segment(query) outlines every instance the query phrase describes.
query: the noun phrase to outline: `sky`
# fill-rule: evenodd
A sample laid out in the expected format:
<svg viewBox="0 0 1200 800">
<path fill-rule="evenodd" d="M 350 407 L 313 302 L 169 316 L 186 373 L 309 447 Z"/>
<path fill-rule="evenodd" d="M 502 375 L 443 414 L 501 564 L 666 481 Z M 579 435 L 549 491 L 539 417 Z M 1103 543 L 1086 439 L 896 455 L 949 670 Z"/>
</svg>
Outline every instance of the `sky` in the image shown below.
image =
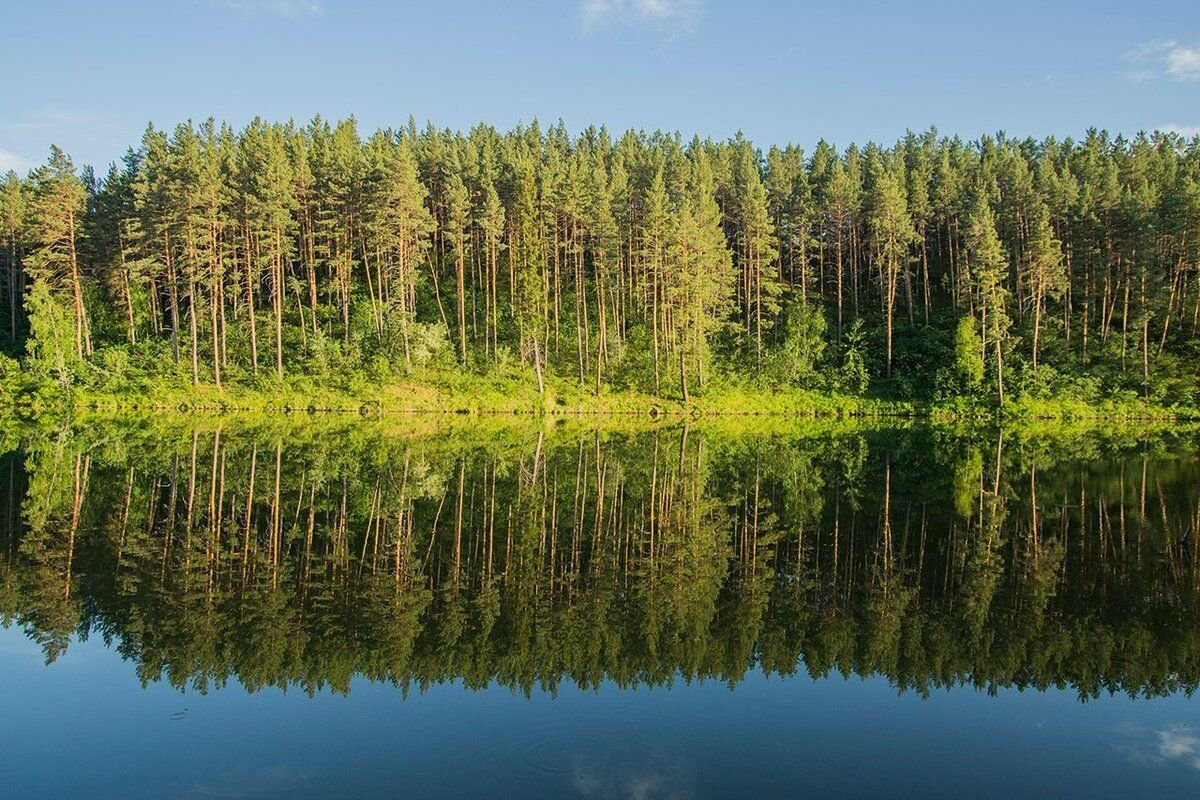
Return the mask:
<svg viewBox="0 0 1200 800">
<path fill-rule="evenodd" d="M 928 0 L 923 2 L 712 0 L 380 0 L 0 0 L 0 170 L 25 170 L 44 160 L 52 142 L 82 163 L 102 168 L 138 141 L 148 121 L 162 127 L 213 116 L 240 127 L 257 115 L 272 120 L 357 117 L 362 130 L 404 125 L 409 117 L 460 130 L 482 121 L 506 130 L 519 122 L 564 120 L 573 131 L 593 124 L 726 138 L 740 131 L 760 145 L 893 141 L 906 131 L 930 128 L 971 139 L 996 130 L 1015 136 L 1079 136 L 1092 126 L 1126 134 L 1158 129 L 1200 134 L 1200 2 L 1189 0 L 1125 2 Z"/>
</svg>

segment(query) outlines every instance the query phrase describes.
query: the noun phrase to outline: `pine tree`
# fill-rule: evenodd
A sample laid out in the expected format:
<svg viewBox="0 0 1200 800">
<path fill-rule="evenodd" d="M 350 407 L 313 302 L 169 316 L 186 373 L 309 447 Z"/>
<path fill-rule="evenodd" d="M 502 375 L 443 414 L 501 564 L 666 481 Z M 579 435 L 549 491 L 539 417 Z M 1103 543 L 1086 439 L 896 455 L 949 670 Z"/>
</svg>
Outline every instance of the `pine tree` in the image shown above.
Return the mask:
<svg viewBox="0 0 1200 800">
<path fill-rule="evenodd" d="M 908 212 L 902 174 L 897 174 L 903 165 L 894 163 L 886 166 L 877 155 L 872 162 L 874 182 L 868 201 L 868 227 L 871 234 L 876 271 L 880 278 L 886 333 L 886 378 L 892 378 L 894 313 L 898 280 L 903 275 L 907 275 L 910 245 L 917 238 Z"/>
<path fill-rule="evenodd" d="M 703 385 L 704 365 L 708 357 L 711 338 L 723 327 L 725 317 L 732 309 L 734 298 L 732 255 L 724 235 L 722 213 L 714 198 L 713 175 L 706 153 L 697 141 L 691 147 L 688 187 L 679 209 L 666 280 L 666 299 L 671 304 L 679 359 L 681 393 L 684 403 L 690 400 L 688 366 L 693 367 L 698 385 Z"/>
<path fill-rule="evenodd" d="M 454 168 L 450 174 L 446 189 L 448 209 L 446 237 L 451 249 L 451 256 L 454 266 L 456 291 L 457 327 L 460 361 L 465 364 L 468 358 L 465 302 L 466 288 L 465 278 L 466 262 L 469 256 L 470 244 L 469 226 L 471 205 L 468 191 L 458 168 Z"/>
<path fill-rule="evenodd" d="M 671 236 L 675 223 L 671 210 L 662 165 L 656 168 L 652 181 L 645 194 L 639 228 L 640 256 L 650 287 L 650 307 L 654 390 L 657 394 L 661 389 L 661 350 L 660 333 L 664 328 L 660 321 L 664 314 L 663 295 Z"/>
<path fill-rule="evenodd" d="M 990 347 L 994 356 L 995 377 L 1000 407 L 1004 406 L 1003 350 L 1010 322 L 1007 308 L 1008 292 L 1004 284 L 1009 264 L 996 230 L 994 213 L 988 200 L 985 187 L 981 186 L 976 189 L 976 196 L 968 222 L 966 241 L 971 282 L 980 316 L 980 327 L 983 332 L 982 343 L 985 353 Z"/>
<path fill-rule="evenodd" d="M 89 198 L 87 228 L 88 256 L 98 280 L 105 288 L 112 303 L 118 306 L 125 323 L 128 344 L 135 344 L 137 339 L 133 301 L 131 253 L 137 229 L 133 181 L 136 173 L 136 158 L 130 155 L 124 170 L 113 163 L 102 183 L 96 187 Z"/>
<path fill-rule="evenodd" d="M 419 265 L 430 249 L 430 238 L 434 230 L 434 220 L 426 204 L 428 192 L 418 179 L 416 159 L 409 138 L 401 138 L 397 143 L 389 172 L 391 189 L 389 196 L 392 218 L 395 224 L 395 260 L 400 298 L 399 305 L 403 328 L 406 364 L 411 365 L 408 338 L 408 327 L 417 313 L 417 285 Z"/>
<path fill-rule="evenodd" d="M 856 197 L 854 182 L 841 161 L 835 154 L 831 158 L 828 176 L 825 183 L 823 202 L 826 224 L 826 241 L 832 240 L 836 304 L 837 339 L 840 344 L 843 335 L 847 261 L 850 255 L 849 233 L 852 224 Z"/>
<path fill-rule="evenodd" d="M 293 183 L 282 131 L 256 118 L 242 135 L 239 142 L 239 188 L 241 196 L 243 218 L 247 293 L 247 311 L 254 357 L 253 367 L 257 370 L 257 340 L 254 297 L 261 289 L 261 276 L 266 273 L 275 332 L 275 366 L 278 377 L 284 372 L 282 338 L 283 320 L 284 281 L 292 252 L 292 212 L 296 204 L 293 194 Z M 352 229 L 344 235 L 353 242 Z"/>
<path fill-rule="evenodd" d="M 596 307 L 597 331 L 595 381 L 595 392 L 600 393 L 604 366 L 609 358 L 610 334 L 610 289 L 617 266 L 619 244 L 617 227 L 612 211 L 612 189 L 610 185 L 603 145 L 591 148 L 585 185 L 586 197 L 586 225 L 593 277 L 593 296 Z"/>
<path fill-rule="evenodd" d="M 510 277 L 510 305 L 517 324 L 521 362 L 532 361 L 540 391 L 544 390 L 542 343 L 545 339 L 549 322 L 543 306 L 544 262 L 540 255 L 543 249 L 537 160 L 528 140 L 521 138 L 510 144 L 508 156 L 512 171 L 511 184 L 512 197 L 506 215 L 508 231 L 508 257 Z M 580 353 L 580 378 L 582 382 L 582 353 Z"/>
<path fill-rule="evenodd" d="M 7 327 L 10 345 L 15 352 L 19 339 L 19 331 L 22 327 L 22 310 L 25 280 L 25 273 L 22 262 L 26 245 L 24 239 L 27 220 L 27 190 L 24 182 L 14 171 L 9 170 L 0 181 L 0 245 L 3 249 L 4 267 L 3 276 L 7 310 Z"/>
<path fill-rule="evenodd" d="M 1033 318 L 1031 352 L 1034 371 L 1038 368 L 1042 321 L 1047 300 L 1060 298 L 1064 287 L 1066 278 L 1063 268 L 1061 244 L 1056 237 L 1051 226 L 1048 207 L 1043 201 L 1037 200 L 1030 209 L 1028 238 L 1025 250 L 1025 279 L 1031 299 Z"/>
<path fill-rule="evenodd" d="M 86 210 L 87 192 L 69 156 L 53 145 L 48 162 L 33 171 L 28 223 L 28 235 L 33 249 L 26 261 L 26 268 L 30 275 L 43 282 L 52 294 L 66 293 L 70 295 L 74 313 L 74 340 L 76 356 L 80 360 L 92 353 L 91 338 L 84 298 L 82 268 L 79 258 L 79 246 L 82 219 Z"/>
<path fill-rule="evenodd" d="M 904 139 L 907 206 L 913 223 L 916 244 L 920 247 L 920 282 L 925 325 L 929 325 L 932 303 L 932 290 L 930 278 L 929 241 L 929 227 L 933 214 L 931 197 L 934 169 L 932 159 L 936 143 L 936 130 L 931 130 L 919 137 L 909 134 Z M 906 293 L 908 300 L 910 326 L 913 321 L 913 305 L 909 281 L 906 280 Z"/>
<path fill-rule="evenodd" d="M 813 199 L 811 186 L 803 152 L 799 147 L 789 146 L 782 149 L 774 147 L 768 152 L 765 186 L 771 211 L 772 222 L 776 233 L 776 248 L 778 256 L 778 278 L 792 292 L 799 292 L 801 302 L 806 304 L 810 291 L 810 253 L 813 243 L 812 229 L 815 225 L 816 208 Z"/>
<path fill-rule="evenodd" d="M 738 265 L 741 271 L 741 288 L 747 333 L 754 341 L 755 367 L 760 372 L 762 367 L 764 327 L 769 329 L 780 308 L 779 298 L 782 288 L 776 272 L 768 272 L 767 267 L 773 264 L 778 255 L 775 245 L 775 231 L 769 213 L 766 192 L 762 181 L 758 156 L 749 143 L 739 138 L 733 143 L 736 150 L 733 166 L 734 189 L 736 196 L 736 220 Z"/>
</svg>

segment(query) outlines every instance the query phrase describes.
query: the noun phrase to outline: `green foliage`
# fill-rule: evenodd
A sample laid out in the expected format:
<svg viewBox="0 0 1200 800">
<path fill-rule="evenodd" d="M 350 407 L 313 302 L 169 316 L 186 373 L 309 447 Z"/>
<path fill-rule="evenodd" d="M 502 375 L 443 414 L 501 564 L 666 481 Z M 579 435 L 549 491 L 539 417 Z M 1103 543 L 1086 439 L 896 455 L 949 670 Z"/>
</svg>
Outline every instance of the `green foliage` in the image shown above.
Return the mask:
<svg viewBox="0 0 1200 800">
<path fill-rule="evenodd" d="M 64 302 L 52 294 L 47 280 L 36 278 L 26 300 L 26 312 L 31 335 L 28 344 L 27 362 L 32 372 L 55 382 L 64 388 L 70 386 L 82 366 L 82 362 L 75 348 L 75 328 L 74 315 Z"/>
<path fill-rule="evenodd" d="M 960 318 L 955 328 L 954 347 L 954 376 L 961 391 L 967 393 L 979 390 L 983 384 L 985 368 L 981 341 L 976 320 L 970 316 Z"/>
<path fill-rule="evenodd" d="M 15 359 L 0 353 L 0 406 L 10 406 L 25 392 L 26 388 L 20 363 Z"/>
<path fill-rule="evenodd" d="M 967 454 L 953 469 L 953 490 L 954 508 L 959 517 L 969 521 L 978 511 L 979 500 L 983 483 L 983 454 L 977 449 L 971 448 Z"/>
<path fill-rule="evenodd" d="M 411 350 L 413 363 L 420 366 L 447 365 L 452 359 L 453 350 L 449 340 L 448 332 L 445 326 L 439 323 L 432 324 L 414 324 L 411 335 Z"/>
<path fill-rule="evenodd" d="M 782 341 L 768 352 L 765 369 L 767 375 L 777 382 L 804 388 L 821 388 L 823 381 L 824 356 L 827 339 L 827 325 L 824 314 L 819 308 L 798 302 L 793 302 L 785 309 L 782 325 Z"/>
<path fill-rule="evenodd" d="M 837 379 L 838 384 L 843 391 L 854 393 L 863 393 L 869 385 L 869 378 L 863 353 L 865 348 L 865 332 L 860 320 L 855 320 L 846 334 L 841 367 Z"/>
</svg>

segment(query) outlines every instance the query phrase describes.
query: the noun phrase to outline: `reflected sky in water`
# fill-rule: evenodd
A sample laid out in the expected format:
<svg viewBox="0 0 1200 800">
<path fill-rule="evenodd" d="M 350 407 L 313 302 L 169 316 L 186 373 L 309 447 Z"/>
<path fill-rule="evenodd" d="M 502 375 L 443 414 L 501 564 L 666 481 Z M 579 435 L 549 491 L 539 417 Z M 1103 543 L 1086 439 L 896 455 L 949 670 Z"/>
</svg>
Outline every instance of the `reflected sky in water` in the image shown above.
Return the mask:
<svg viewBox="0 0 1200 800">
<path fill-rule="evenodd" d="M 348 695 L 268 689 L 248 694 L 240 685 L 212 693 L 180 692 L 162 682 L 141 687 L 131 666 L 96 639 L 76 644 L 48 669 L 37 646 L 12 627 L 0 633 L 0 700 L 7 732 L 0 777 L 10 796 L 174 797 L 565 796 L 592 798 L 681 798 L 825 795 L 960 796 L 968 785 L 973 796 L 1193 796 L 1200 787 L 1200 724 L 1194 702 L 1180 695 L 1144 700 L 1118 696 L 1080 703 L 1073 691 L 1000 691 L 994 696 L 968 688 L 934 692 L 929 698 L 895 692 L 883 678 L 769 678 L 754 670 L 733 690 L 715 681 L 624 691 L 608 683 L 591 692 L 565 685 L 554 695 L 536 690 L 529 699 L 500 686 L 473 692 L 451 682 L 403 697 L 393 687 L 357 679 Z M 63 748 L 70 751 L 70 769 L 63 769 Z"/>
</svg>

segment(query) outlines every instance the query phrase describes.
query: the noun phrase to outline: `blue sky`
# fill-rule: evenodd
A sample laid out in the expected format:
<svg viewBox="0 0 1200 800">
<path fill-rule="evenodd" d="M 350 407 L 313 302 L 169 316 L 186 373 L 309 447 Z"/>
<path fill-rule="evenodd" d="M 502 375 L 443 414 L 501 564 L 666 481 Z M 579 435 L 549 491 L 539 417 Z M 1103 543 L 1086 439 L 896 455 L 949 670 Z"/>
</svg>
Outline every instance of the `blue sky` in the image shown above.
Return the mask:
<svg viewBox="0 0 1200 800">
<path fill-rule="evenodd" d="M 1078 135 L 1091 125 L 1125 133 L 1161 128 L 1200 132 L 1200 1 L 1087 2 L 1042 0 L 897 2 L 720 0 L 530 0 L 386 2 L 359 0 L 104 0 L 7 0 L 0 14 L 0 169 L 29 167 L 55 142 L 82 162 L 103 166 L 136 142 L 149 119 L 163 126 L 214 115 L 240 126 L 257 114 L 272 119 L 357 116 L 364 128 L 403 124 L 409 116 L 458 129 L 482 120 L 506 129 L 519 121 L 564 119 L 574 131 L 594 121 L 614 128 L 660 128 L 723 138 L 742 130 L 757 143 L 888 140 L 931 125 L 970 138 L 1000 129 L 1014 135 Z"/>
</svg>

